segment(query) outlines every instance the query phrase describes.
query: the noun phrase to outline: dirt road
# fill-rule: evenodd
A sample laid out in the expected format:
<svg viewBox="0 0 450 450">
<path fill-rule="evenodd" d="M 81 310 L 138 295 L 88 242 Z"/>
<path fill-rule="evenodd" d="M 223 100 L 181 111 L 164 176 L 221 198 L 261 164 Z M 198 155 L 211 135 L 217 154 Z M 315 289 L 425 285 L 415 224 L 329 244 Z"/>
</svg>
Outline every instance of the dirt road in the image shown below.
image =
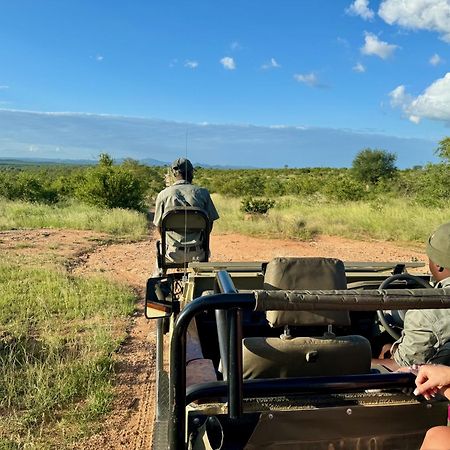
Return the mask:
<svg viewBox="0 0 450 450">
<path fill-rule="evenodd" d="M 128 337 L 115 356 L 116 364 L 115 390 L 117 395 L 111 413 L 106 417 L 98 434 L 78 443 L 75 448 L 79 450 L 139 450 L 150 449 L 155 397 L 155 339 L 154 324 L 146 320 L 143 315 L 142 300 L 140 302 L 130 324 Z M 0 250 L 8 251 L 12 256 L 23 258 L 38 254 L 48 255 L 48 261 L 55 258 L 66 261 L 67 269 L 80 276 L 103 275 L 132 286 L 142 299 L 146 280 L 154 270 L 155 244 L 152 238 L 145 242 L 114 244 L 109 243 L 106 236 L 90 232 L 59 230 L 32 230 L 28 231 L 10 231 L 0 233 Z M 259 239 L 235 234 L 225 235 L 213 235 L 211 241 L 212 259 L 217 261 L 246 260 L 269 260 L 276 256 L 321 256 L 336 257 L 349 261 L 425 261 L 425 254 L 418 249 L 410 249 L 387 242 L 373 241 L 364 242 L 328 236 L 322 236 L 311 242 L 271 239 Z M 43 265 L 47 262 L 43 255 Z"/>
</svg>

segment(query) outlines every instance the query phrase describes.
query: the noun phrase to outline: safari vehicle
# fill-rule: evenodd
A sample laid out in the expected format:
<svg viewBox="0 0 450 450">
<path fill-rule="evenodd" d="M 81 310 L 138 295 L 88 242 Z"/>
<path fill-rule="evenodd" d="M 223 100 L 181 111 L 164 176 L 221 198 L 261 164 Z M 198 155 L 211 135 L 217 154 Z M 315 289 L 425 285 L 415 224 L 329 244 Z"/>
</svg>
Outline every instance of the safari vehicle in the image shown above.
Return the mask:
<svg viewBox="0 0 450 450">
<path fill-rule="evenodd" d="M 153 442 L 153 450 L 210 449 L 251 450 L 264 449 L 345 450 L 418 449 L 427 429 L 447 422 L 447 402 L 443 397 L 431 402 L 413 396 L 414 377 L 412 373 L 392 373 L 383 366 L 371 364 L 390 334 L 392 340 L 399 338 L 405 309 L 440 308 L 450 306 L 450 294 L 443 289 L 432 289 L 427 275 L 411 275 L 408 270 L 420 268 L 421 263 L 394 263 L 344 262 L 330 258 L 276 258 L 269 262 L 224 263 L 208 261 L 210 225 L 206 217 L 194 209 L 168 212 L 162 223 L 162 244 L 157 245 L 159 276 L 147 280 L 145 316 L 157 320 L 157 403 Z M 202 262 L 173 261 L 165 255 L 164 232 L 200 232 L 204 249 Z"/>
<path fill-rule="evenodd" d="M 440 398 L 429 401 L 413 396 L 414 375 L 410 373 L 393 373 L 381 366 L 371 366 L 371 357 L 376 355 L 382 345 L 379 316 L 390 333 L 397 337 L 401 324 L 395 324 L 385 311 L 445 307 L 450 306 L 450 295 L 441 289 L 428 289 L 429 276 L 413 276 L 406 270 L 419 267 L 421 263 L 355 263 L 326 258 L 277 258 L 269 262 L 233 263 L 208 262 L 190 263 L 187 270 L 149 279 L 147 284 L 146 313 L 148 318 L 157 319 L 157 407 L 153 449 L 325 449 L 418 449 L 427 429 L 447 422 L 447 400 Z"/>
</svg>

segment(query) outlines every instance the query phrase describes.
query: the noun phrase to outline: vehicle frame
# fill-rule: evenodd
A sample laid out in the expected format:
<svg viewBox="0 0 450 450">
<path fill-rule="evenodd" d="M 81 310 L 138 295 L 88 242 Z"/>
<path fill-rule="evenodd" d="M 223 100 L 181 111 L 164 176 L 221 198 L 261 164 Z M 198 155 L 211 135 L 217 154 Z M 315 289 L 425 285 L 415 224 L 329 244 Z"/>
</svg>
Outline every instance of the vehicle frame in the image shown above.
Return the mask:
<svg viewBox="0 0 450 450">
<path fill-rule="evenodd" d="M 345 263 L 348 289 L 339 291 L 267 291 L 262 288 L 266 262 L 243 263 L 191 263 L 187 271 L 149 279 L 147 284 L 146 311 L 149 318 L 157 318 L 157 404 L 153 443 L 154 449 L 277 449 L 405 449 L 417 448 L 428 427 L 447 424 L 447 402 L 441 398 L 430 402 L 412 395 L 415 376 L 410 373 L 374 373 L 354 375 L 243 380 L 242 371 L 242 340 L 248 324 L 259 332 L 261 315 L 266 310 L 349 310 L 356 314 L 372 314 L 376 310 L 447 308 L 450 304 L 450 292 L 440 289 L 420 289 L 403 280 L 395 280 L 391 289 L 379 290 L 378 286 L 390 276 L 407 273 L 407 268 L 417 268 L 421 263 Z M 189 327 L 194 321 L 198 324 L 198 342 L 208 348 L 205 353 L 218 352 L 222 363 L 223 380 L 187 385 L 186 363 L 189 350 Z M 279 428 L 281 436 L 273 437 L 270 427 Z M 217 331 L 217 339 L 210 337 L 212 322 Z M 156 307 L 164 313 L 147 313 Z M 314 440 L 320 429 L 321 438 Z M 163 361 L 168 350 L 169 360 Z M 429 275 L 421 275 L 427 281 Z"/>
</svg>

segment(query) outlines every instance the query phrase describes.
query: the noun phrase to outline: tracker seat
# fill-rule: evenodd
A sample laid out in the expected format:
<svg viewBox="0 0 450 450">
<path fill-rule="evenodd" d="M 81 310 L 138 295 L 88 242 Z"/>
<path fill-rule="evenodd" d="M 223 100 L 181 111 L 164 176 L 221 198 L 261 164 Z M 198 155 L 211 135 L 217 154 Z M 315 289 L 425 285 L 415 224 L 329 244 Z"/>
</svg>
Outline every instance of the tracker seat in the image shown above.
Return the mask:
<svg viewBox="0 0 450 450">
<path fill-rule="evenodd" d="M 190 262 L 194 261 L 201 262 L 208 262 L 210 251 L 209 247 L 211 227 L 211 222 L 207 214 L 203 209 L 196 207 L 181 207 L 168 210 L 162 217 L 161 226 L 161 240 L 157 242 L 157 262 L 158 268 L 161 274 L 165 274 L 168 268 L 183 268 Z"/>
<path fill-rule="evenodd" d="M 279 337 L 252 337 L 243 339 L 243 373 L 245 378 L 276 378 L 310 376 L 326 376 L 370 373 L 371 349 L 369 341 L 365 337 L 355 335 L 336 337 L 331 330 L 331 326 L 350 326 L 350 317 L 348 311 L 267 311 L 266 317 L 271 327 L 284 327 L 284 333 Z M 331 290 L 347 288 L 344 263 L 338 259 L 326 258 L 276 258 L 267 265 L 264 280 L 265 289 L 302 290 Z M 305 329 L 322 326 L 329 328 L 322 337 L 292 337 L 289 328 L 293 326 Z"/>
</svg>

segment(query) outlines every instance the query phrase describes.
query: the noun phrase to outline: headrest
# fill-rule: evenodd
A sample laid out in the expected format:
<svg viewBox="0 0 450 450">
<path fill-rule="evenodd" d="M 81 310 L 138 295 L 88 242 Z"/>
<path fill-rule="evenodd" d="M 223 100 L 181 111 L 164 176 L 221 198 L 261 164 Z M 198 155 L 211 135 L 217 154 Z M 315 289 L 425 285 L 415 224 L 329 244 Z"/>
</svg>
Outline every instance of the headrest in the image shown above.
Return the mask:
<svg viewBox="0 0 450 450">
<path fill-rule="evenodd" d="M 344 263 L 340 259 L 318 257 L 296 258 L 278 257 L 268 263 L 264 278 L 264 288 L 268 290 L 302 290 L 306 289 L 315 290 L 338 290 L 347 288 L 345 269 Z M 280 327 L 286 325 L 297 326 L 301 325 L 318 326 L 332 324 L 342 326 L 350 325 L 350 319 L 348 311 L 319 311 L 315 312 L 305 311 L 296 312 L 284 311 L 269 311 L 266 315 L 268 322 L 273 327 Z"/>
</svg>

